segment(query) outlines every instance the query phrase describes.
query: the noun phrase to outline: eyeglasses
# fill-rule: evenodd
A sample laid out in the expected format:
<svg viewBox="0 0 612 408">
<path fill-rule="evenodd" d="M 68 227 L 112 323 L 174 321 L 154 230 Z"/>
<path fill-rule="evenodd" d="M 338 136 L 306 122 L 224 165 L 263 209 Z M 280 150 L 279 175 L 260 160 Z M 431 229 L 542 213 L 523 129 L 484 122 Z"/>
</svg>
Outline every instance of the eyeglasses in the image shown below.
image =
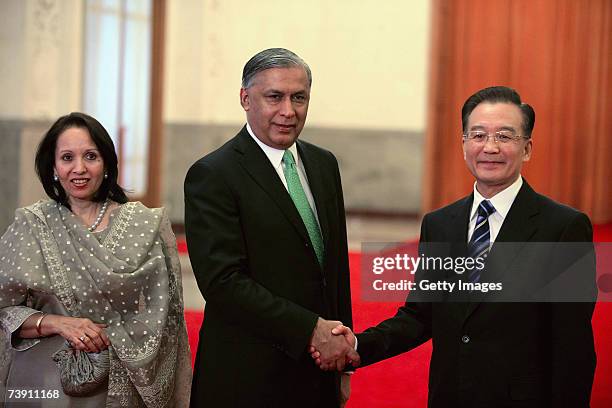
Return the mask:
<svg viewBox="0 0 612 408">
<path fill-rule="evenodd" d="M 484 144 L 488 141 L 489 137 L 492 137 L 494 142 L 500 144 L 506 144 L 514 142 L 518 142 L 521 138 L 529 139 L 529 137 L 518 135 L 512 130 L 503 130 L 495 132 L 491 134 L 485 131 L 481 130 L 473 130 L 475 131 L 470 131 L 463 135 L 464 139 L 471 142 L 475 144 Z"/>
</svg>

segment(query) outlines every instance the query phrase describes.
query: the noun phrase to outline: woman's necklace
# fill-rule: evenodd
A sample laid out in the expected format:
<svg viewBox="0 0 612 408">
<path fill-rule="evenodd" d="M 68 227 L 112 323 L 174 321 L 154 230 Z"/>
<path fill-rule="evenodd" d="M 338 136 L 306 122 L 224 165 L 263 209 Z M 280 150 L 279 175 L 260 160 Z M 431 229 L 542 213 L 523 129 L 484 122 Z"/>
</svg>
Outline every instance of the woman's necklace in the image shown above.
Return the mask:
<svg viewBox="0 0 612 408">
<path fill-rule="evenodd" d="M 88 231 L 92 232 L 96 230 L 96 229 L 100 224 L 106 212 L 108 205 L 109 200 L 107 198 L 103 204 L 99 212 L 97 217 L 94 222 L 89 228 L 88 226 Z"/>
</svg>

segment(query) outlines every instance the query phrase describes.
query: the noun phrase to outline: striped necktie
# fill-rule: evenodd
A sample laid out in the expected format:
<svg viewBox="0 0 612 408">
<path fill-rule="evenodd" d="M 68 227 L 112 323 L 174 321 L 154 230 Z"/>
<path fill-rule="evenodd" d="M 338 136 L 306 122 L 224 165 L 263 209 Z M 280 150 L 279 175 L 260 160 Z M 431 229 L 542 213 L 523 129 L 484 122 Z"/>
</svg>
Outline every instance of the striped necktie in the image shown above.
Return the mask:
<svg viewBox="0 0 612 408">
<path fill-rule="evenodd" d="M 489 216 L 495 212 L 495 209 L 491 203 L 487 200 L 483 200 L 479 205 L 477 212 L 477 216 L 476 225 L 470 241 L 468 244 L 468 256 L 472 258 L 485 257 L 490 249 L 490 229 L 488 220 Z M 475 268 L 470 271 L 468 278 L 470 282 L 479 282 L 482 270 Z"/>
<path fill-rule="evenodd" d="M 323 266 L 324 254 L 324 246 L 319 226 L 312 209 L 308 201 L 299 177 L 293 155 L 290 150 L 285 150 L 282 161 L 285 165 L 283 169 L 287 184 L 289 194 L 304 223 L 317 258 L 320 265 Z"/>
</svg>

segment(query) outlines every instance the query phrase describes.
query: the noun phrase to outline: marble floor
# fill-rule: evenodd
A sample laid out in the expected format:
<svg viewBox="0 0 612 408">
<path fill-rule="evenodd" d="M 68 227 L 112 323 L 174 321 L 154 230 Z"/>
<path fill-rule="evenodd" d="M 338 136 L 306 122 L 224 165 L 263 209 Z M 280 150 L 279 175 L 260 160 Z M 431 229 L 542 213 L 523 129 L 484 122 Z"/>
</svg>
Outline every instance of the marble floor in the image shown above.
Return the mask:
<svg viewBox="0 0 612 408">
<path fill-rule="evenodd" d="M 349 251 L 360 251 L 362 243 L 367 242 L 400 242 L 408 240 L 417 239 L 419 234 L 420 220 L 415 218 L 392 218 L 353 216 L 347 217 L 347 231 L 349 247 Z M 185 309 L 203 310 L 205 302 L 199 290 L 187 255 L 180 255 L 182 271 Z"/>
</svg>

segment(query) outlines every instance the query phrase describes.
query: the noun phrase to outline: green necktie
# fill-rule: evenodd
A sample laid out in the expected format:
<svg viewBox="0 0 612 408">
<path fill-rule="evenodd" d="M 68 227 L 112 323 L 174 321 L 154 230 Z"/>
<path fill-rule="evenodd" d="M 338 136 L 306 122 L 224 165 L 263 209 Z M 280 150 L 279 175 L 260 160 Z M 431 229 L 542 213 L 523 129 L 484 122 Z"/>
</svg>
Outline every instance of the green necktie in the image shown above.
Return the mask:
<svg viewBox="0 0 612 408">
<path fill-rule="evenodd" d="M 295 161 L 293 155 L 289 150 L 285 150 L 282 161 L 285 165 L 283 170 L 287 183 L 288 191 L 305 225 L 316 255 L 320 265 L 323 265 L 324 253 L 324 246 L 320 229 L 312 209 L 309 204 L 298 174 Z"/>
</svg>

